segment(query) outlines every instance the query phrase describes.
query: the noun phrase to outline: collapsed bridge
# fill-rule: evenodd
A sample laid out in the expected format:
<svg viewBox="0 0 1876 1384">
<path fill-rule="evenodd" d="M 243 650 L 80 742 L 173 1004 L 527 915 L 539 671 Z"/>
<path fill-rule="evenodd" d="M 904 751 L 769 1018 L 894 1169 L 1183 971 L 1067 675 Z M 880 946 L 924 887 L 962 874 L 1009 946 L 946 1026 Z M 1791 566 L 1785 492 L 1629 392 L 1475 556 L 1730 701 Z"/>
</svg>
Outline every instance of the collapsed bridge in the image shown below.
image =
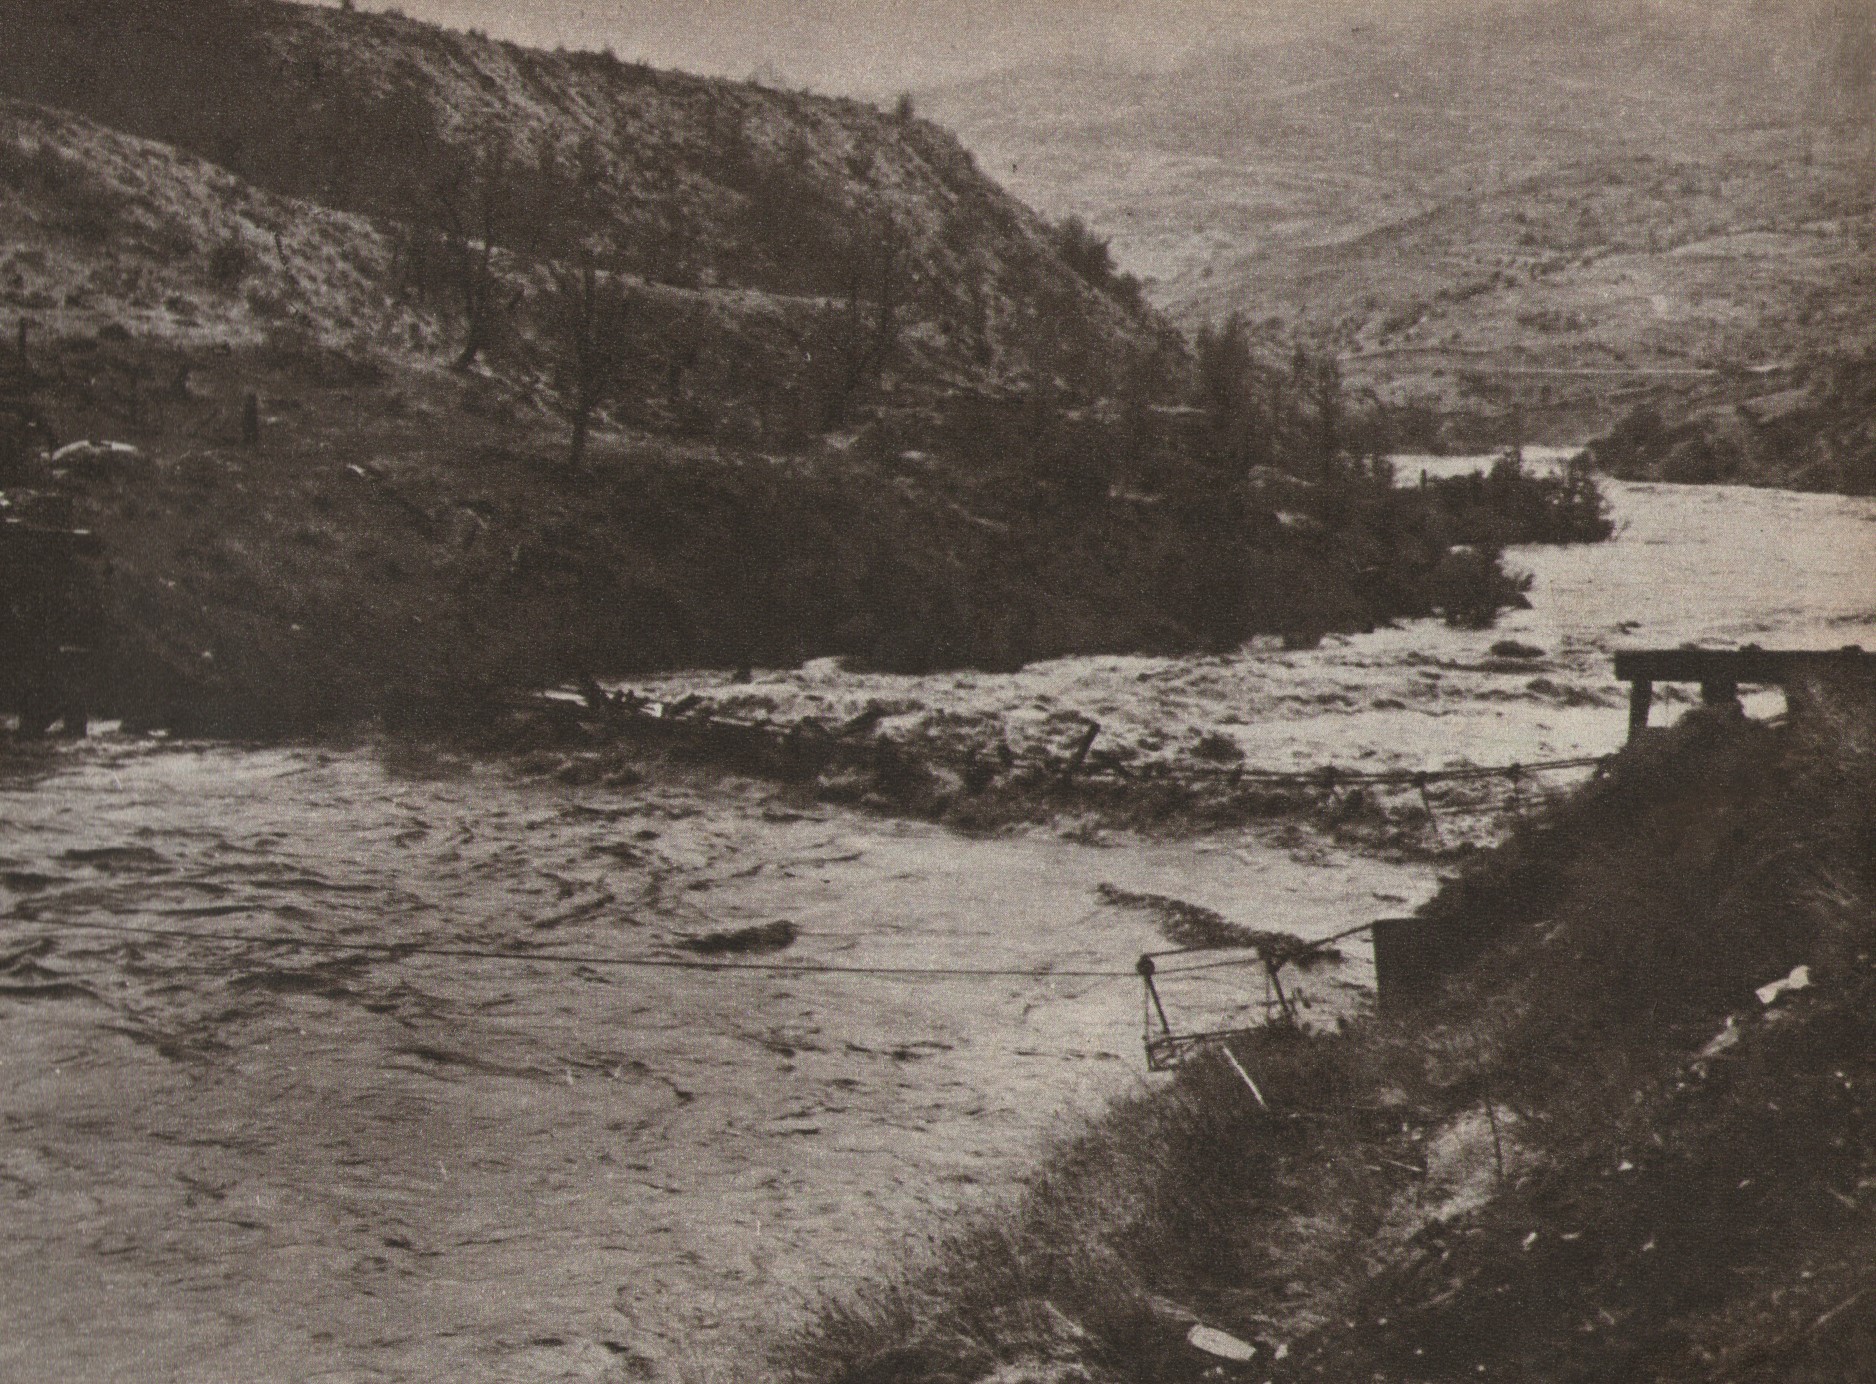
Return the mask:
<svg viewBox="0 0 1876 1384">
<path fill-rule="evenodd" d="M 1856 677 L 1876 680 L 1876 656 L 1853 644 L 1834 650 L 1769 650 L 1750 644 L 1738 649 L 1722 650 L 1692 648 L 1624 650 L 1614 655 L 1615 676 L 1630 683 L 1629 732 L 1631 739 L 1647 728 L 1655 682 L 1698 682 L 1703 703 L 1716 706 L 1734 703 L 1743 684 L 1775 686 L 1789 693 L 1818 678 Z"/>
</svg>

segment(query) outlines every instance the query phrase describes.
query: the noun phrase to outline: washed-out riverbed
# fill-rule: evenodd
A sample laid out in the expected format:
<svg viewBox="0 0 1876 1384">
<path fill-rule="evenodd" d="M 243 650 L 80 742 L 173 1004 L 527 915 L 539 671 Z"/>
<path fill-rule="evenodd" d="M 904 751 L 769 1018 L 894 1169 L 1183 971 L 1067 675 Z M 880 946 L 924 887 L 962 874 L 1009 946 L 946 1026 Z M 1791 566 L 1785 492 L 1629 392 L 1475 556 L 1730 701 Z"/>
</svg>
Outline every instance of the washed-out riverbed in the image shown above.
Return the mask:
<svg viewBox="0 0 1876 1384">
<path fill-rule="evenodd" d="M 953 1208 L 1005 1194 L 1052 1130 L 1143 1080 L 1133 956 L 1161 942 L 1149 916 L 1102 902 L 1098 885 L 1178 896 L 1244 921 L 1317 936 L 1416 905 L 1436 883 L 1431 866 L 1366 858 L 1291 826 L 1166 841 L 1065 826 L 986 840 L 789 799 L 768 787 L 700 775 L 623 788 L 522 782 L 500 770 L 393 748 L 263 750 L 103 738 L 0 763 L 0 1378 L 30 1380 L 716 1379 L 758 1375 L 765 1340 L 850 1276 L 899 1253 Z M 1069 659 L 1006 676 L 875 677 L 817 664 L 729 688 L 719 675 L 664 678 L 653 691 L 735 695 L 779 716 L 887 707 L 892 721 L 988 718 L 1011 743 L 1057 736 L 1066 716 L 1094 716 L 1114 741 L 1147 758 L 1222 731 L 1259 767 L 1431 767 L 1533 760 L 1614 749 L 1626 724 L 1608 653 L 1622 644 L 1876 645 L 1876 503 L 1782 492 L 1611 485 L 1622 533 L 1608 546 L 1515 553 L 1537 577 L 1533 608 L 1482 634 L 1423 623 L 1295 652 L 1254 648 L 1222 659 Z M 777 960 L 850 969 L 821 973 L 637 971 L 613 959 L 683 959 L 686 937 L 786 918 L 801 935 Z M 1304 982 L 1322 1018 L 1358 1005 L 1372 974 L 1359 944 L 1344 965 Z M 1179 993 L 1207 1023 L 1255 1008 L 1262 991 L 1224 971 Z M 390 942 L 459 953 L 318 951 L 292 942 Z M 893 966 L 1035 973 L 916 978 L 861 973 Z M 1542 648 L 1538 659 L 1493 658 L 1503 638 Z M 195 933 L 180 940 L 90 926 Z"/>
</svg>

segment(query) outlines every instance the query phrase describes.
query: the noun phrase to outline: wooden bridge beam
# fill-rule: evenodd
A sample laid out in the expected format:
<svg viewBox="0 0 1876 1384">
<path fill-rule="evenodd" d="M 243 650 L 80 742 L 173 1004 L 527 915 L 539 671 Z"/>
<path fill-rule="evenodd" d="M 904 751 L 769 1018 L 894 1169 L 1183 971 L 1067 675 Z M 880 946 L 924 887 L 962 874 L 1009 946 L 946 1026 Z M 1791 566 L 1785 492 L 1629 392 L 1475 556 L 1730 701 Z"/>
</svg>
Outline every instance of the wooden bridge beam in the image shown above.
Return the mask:
<svg viewBox="0 0 1876 1384">
<path fill-rule="evenodd" d="M 1788 689 L 1812 676 L 1853 674 L 1876 678 L 1876 656 L 1854 645 L 1835 650 L 1772 650 L 1752 645 L 1733 650 L 1689 649 L 1622 650 L 1613 656 L 1616 678 L 1630 682 L 1629 735 L 1631 740 L 1647 727 L 1655 682 L 1694 682 L 1700 685 L 1702 702 L 1710 706 L 1736 705 L 1741 684 L 1770 685 Z"/>
<path fill-rule="evenodd" d="M 1631 741 L 1646 729 L 1653 698 L 1653 684 L 1651 680 L 1638 678 L 1631 682 L 1629 707 L 1628 736 Z"/>
</svg>

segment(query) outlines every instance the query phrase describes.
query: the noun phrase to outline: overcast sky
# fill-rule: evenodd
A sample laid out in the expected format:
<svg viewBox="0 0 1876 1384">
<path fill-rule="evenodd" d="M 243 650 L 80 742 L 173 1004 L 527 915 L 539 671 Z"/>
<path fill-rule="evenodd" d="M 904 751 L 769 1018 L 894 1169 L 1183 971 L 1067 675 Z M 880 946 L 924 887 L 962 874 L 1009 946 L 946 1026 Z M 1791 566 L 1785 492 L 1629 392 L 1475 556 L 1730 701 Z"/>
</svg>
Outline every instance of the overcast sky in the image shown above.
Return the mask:
<svg viewBox="0 0 1876 1384">
<path fill-rule="evenodd" d="M 1467 14 L 1484 29 L 1502 21 L 1502 8 L 1540 0 L 355 0 L 362 10 L 396 6 L 415 17 L 544 47 L 607 48 L 627 59 L 738 79 L 754 75 L 781 84 L 876 98 L 1039 60 L 1114 61 L 1136 69 L 1175 63 L 1199 50 L 1218 51 L 1296 35 L 1307 26 L 1342 30 L 1361 24 L 1382 33 L 1417 16 Z M 1757 43 L 1789 39 L 1803 12 L 1829 13 L 1872 32 L 1862 45 L 1876 52 L 1876 0 L 1552 0 L 1561 9 L 1598 17 L 1633 8 L 1652 10 L 1686 32 L 1745 24 Z"/>
<path fill-rule="evenodd" d="M 532 45 L 614 49 L 620 57 L 739 78 L 758 72 L 823 91 L 873 95 L 977 74 L 1025 61 L 1074 55 L 1144 64 L 1176 59 L 1196 46 L 1251 41 L 1284 28 L 1275 15 L 1313 8 L 1299 0 L 397 0 L 404 13 L 461 28 L 473 27 Z M 360 9 L 386 9 L 389 0 L 358 0 Z M 1339 6 L 1379 3 L 1383 0 L 1328 0 Z"/>
</svg>

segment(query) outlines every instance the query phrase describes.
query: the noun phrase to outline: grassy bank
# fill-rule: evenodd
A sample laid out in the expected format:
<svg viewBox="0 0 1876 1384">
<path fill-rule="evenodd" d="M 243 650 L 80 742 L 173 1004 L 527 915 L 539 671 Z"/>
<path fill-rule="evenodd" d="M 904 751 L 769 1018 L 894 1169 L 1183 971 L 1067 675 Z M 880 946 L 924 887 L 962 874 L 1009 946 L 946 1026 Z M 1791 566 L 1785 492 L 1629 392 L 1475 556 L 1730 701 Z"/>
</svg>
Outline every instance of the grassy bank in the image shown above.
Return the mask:
<svg viewBox="0 0 1876 1384">
<path fill-rule="evenodd" d="M 901 1277 L 852 1290 L 779 1353 L 778 1365 L 803 1380 L 1196 1379 L 1222 1364 L 1185 1344 L 1195 1320 L 1258 1346 L 1243 1379 L 1864 1379 L 1876 1361 L 1871 1186 L 1876 1186 L 1870 817 L 1876 774 L 1876 703 L 1868 689 L 1814 688 L 1785 727 L 1699 714 L 1637 746 L 1580 795 L 1535 820 L 1444 888 L 1425 916 L 1477 931 L 1486 950 L 1427 1012 L 1314 1036 L 1271 1032 L 1236 1049 L 1272 1107 L 1267 1115 L 1222 1062 L 1194 1067 L 1051 1150 L 1018 1199 L 937 1240 Z M 1813 984 L 1763 1005 L 1753 991 L 1803 964 Z"/>
</svg>

